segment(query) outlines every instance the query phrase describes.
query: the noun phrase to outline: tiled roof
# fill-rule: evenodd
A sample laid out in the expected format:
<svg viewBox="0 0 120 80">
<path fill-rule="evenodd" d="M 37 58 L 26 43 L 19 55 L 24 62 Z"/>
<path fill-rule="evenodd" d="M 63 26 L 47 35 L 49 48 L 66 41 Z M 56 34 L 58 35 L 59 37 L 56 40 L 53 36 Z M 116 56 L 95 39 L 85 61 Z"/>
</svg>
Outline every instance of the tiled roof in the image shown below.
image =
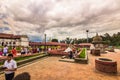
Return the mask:
<svg viewBox="0 0 120 80">
<path fill-rule="evenodd" d="M 78 45 L 85 46 L 90 46 L 92 44 L 90 43 L 81 43 Z"/>
<path fill-rule="evenodd" d="M 19 35 L 15 35 L 11 34 L 0 33 L 0 38 L 11 39 L 19 39 L 21 37 Z"/>
<path fill-rule="evenodd" d="M 32 46 L 38 46 L 42 45 L 45 46 L 43 45 L 52 46 L 66 46 L 68 45 L 64 43 L 52 42 L 46 42 L 46 45 L 45 42 L 29 42 L 29 45 Z"/>
</svg>

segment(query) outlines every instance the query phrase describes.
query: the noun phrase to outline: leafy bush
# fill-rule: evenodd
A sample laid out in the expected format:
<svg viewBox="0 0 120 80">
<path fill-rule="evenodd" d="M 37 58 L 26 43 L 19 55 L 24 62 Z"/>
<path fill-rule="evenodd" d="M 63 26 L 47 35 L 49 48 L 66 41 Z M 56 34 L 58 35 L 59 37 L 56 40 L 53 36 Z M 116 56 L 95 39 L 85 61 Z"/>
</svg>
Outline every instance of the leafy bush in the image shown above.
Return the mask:
<svg viewBox="0 0 120 80">
<path fill-rule="evenodd" d="M 3 46 L 0 46 L 0 48 L 4 49 L 3 48 Z"/>
<path fill-rule="evenodd" d="M 33 54 L 31 55 L 25 56 L 15 57 L 14 59 L 17 61 L 28 59 L 34 57 L 36 57 L 42 54 Z"/>
<path fill-rule="evenodd" d="M 116 46 L 117 49 L 120 49 L 120 46 Z"/>
<path fill-rule="evenodd" d="M 16 46 L 16 50 L 19 50 L 20 52 L 21 48 L 19 45 L 17 48 Z"/>
<path fill-rule="evenodd" d="M 45 47 L 46 46 L 41 46 L 38 48 L 44 49 Z"/>
<path fill-rule="evenodd" d="M 28 59 L 39 56 L 39 55 L 43 55 L 41 54 L 32 54 L 34 55 L 23 56 L 15 57 L 14 60 L 18 62 L 19 61 L 23 60 Z M 4 64 L 4 61 L 0 61 L 0 66 Z"/>
</svg>

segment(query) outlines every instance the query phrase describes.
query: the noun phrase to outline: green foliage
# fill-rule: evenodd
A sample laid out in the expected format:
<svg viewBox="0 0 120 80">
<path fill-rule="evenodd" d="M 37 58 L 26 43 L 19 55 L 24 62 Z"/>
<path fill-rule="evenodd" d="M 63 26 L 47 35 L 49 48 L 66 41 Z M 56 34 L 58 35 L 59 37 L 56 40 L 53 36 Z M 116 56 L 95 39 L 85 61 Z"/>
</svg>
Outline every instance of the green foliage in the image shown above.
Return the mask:
<svg viewBox="0 0 120 80">
<path fill-rule="evenodd" d="M 117 49 L 120 49 L 120 46 L 116 46 Z"/>
<path fill-rule="evenodd" d="M 44 49 L 45 46 L 40 46 L 41 49 Z"/>
<path fill-rule="evenodd" d="M 19 47 L 15 47 L 17 48 L 15 49 L 20 51 L 21 49 L 21 47 L 17 46 Z"/>
<path fill-rule="evenodd" d="M 111 35 L 107 33 L 105 33 L 105 34 L 100 36 L 100 38 L 101 36 L 105 44 L 108 44 L 110 46 L 120 46 L 120 32 L 119 32 L 117 33 L 116 33 L 112 35 Z M 70 44 L 75 44 L 86 43 L 87 41 L 87 39 L 85 38 L 78 39 L 74 39 L 67 37 L 69 38 L 67 38 L 64 40 L 63 40 L 59 42 L 63 43 L 67 42 L 65 43 L 69 44 L 72 43 Z M 94 37 L 90 38 L 89 39 L 89 43 L 92 43 Z"/>
<path fill-rule="evenodd" d="M 3 65 L 4 63 L 4 61 L 2 61 L 1 60 L 0 65 Z"/>
<path fill-rule="evenodd" d="M 19 61 L 23 60 L 28 59 L 39 56 L 39 55 L 43 55 L 41 54 L 33 54 L 35 55 L 26 56 L 22 56 L 14 58 L 14 60 L 18 62 Z M 0 65 L 3 65 L 4 63 L 4 61 L 0 61 Z"/>
<path fill-rule="evenodd" d="M 82 48 L 77 48 L 77 51 L 80 51 L 81 49 Z"/>
<path fill-rule="evenodd" d="M 28 59 L 34 57 L 41 55 L 43 54 L 33 54 L 35 55 L 26 56 L 22 56 L 14 58 L 17 62 L 18 61 Z"/>
<path fill-rule="evenodd" d="M 65 39 L 65 41 L 68 45 L 69 44 L 71 43 L 72 39 L 68 37 Z"/>
<path fill-rule="evenodd" d="M 112 35 L 107 34 L 109 33 L 104 34 L 103 39 L 104 41 L 109 42 L 107 43 L 111 46 L 119 46 L 120 44 L 120 32 L 117 33 Z"/>
<path fill-rule="evenodd" d="M 52 39 L 52 42 L 58 42 L 58 39 Z"/>
<path fill-rule="evenodd" d="M 12 47 L 10 45 L 8 48 L 8 52 L 11 53 Z"/>
<path fill-rule="evenodd" d="M 12 50 L 12 46 L 10 46 L 9 45 L 8 50 Z"/>
<path fill-rule="evenodd" d="M 86 48 L 83 48 L 79 56 L 81 58 L 85 58 L 86 54 Z"/>
<path fill-rule="evenodd" d="M 28 59 L 39 55 L 41 54 L 36 54 L 38 55 L 27 56 L 23 56 L 15 58 L 16 62 L 17 61 Z"/>
<path fill-rule="evenodd" d="M 0 48 L 3 48 L 3 46 L 0 46 Z"/>
</svg>

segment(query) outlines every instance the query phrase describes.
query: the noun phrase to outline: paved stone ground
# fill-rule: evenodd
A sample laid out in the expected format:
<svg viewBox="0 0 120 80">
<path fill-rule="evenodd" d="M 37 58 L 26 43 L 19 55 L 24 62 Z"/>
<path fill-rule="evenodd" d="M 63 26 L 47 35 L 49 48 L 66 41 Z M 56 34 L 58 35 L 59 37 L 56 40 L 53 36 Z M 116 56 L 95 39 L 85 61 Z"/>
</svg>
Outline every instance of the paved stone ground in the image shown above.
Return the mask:
<svg viewBox="0 0 120 80">
<path fill-rule="evenodd" d="M 36 62 L 21 68 L 20 68 L 16 71 L 16 75 L 20 74 L 24 72 L 28 72 L 30 76 L 31 79 L 29 80 L 120 80 L 120 52 L 118 52 L 114 53 L 102 54 L 101 57 L 105 57 L 110 58 L 117 61 L 118 67 L 118 74 L 114 75 L 115 74 L 109 74 L 97 71 L 96 69 L 95 71 L 95 58 L 98 58 L 95 56 L 91 56 L 93 55 L 89 54 L 89 64 L 81 64 L 75 63 L 63 62 L 59 61 L 60 57 L 51 57 L 40 59 L 40 60 Z M 0 80 L 4 80 L 4 75 L 0 75 Z"/>
</svg>

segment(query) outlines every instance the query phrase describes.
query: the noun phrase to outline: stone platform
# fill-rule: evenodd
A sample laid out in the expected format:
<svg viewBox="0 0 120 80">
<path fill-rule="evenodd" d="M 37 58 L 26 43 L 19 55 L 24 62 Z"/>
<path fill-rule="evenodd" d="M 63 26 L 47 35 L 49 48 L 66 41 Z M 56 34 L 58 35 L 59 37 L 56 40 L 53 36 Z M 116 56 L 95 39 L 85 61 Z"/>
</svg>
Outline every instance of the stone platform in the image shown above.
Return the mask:
<svg viewBox="0 0 120 80">
<path fill-rule="evenodd" d="M 60 59 L 59 61 L 65 62 L 69 62 L 74 63 L 76 61 L 73 59 Z"/>
</svg>

